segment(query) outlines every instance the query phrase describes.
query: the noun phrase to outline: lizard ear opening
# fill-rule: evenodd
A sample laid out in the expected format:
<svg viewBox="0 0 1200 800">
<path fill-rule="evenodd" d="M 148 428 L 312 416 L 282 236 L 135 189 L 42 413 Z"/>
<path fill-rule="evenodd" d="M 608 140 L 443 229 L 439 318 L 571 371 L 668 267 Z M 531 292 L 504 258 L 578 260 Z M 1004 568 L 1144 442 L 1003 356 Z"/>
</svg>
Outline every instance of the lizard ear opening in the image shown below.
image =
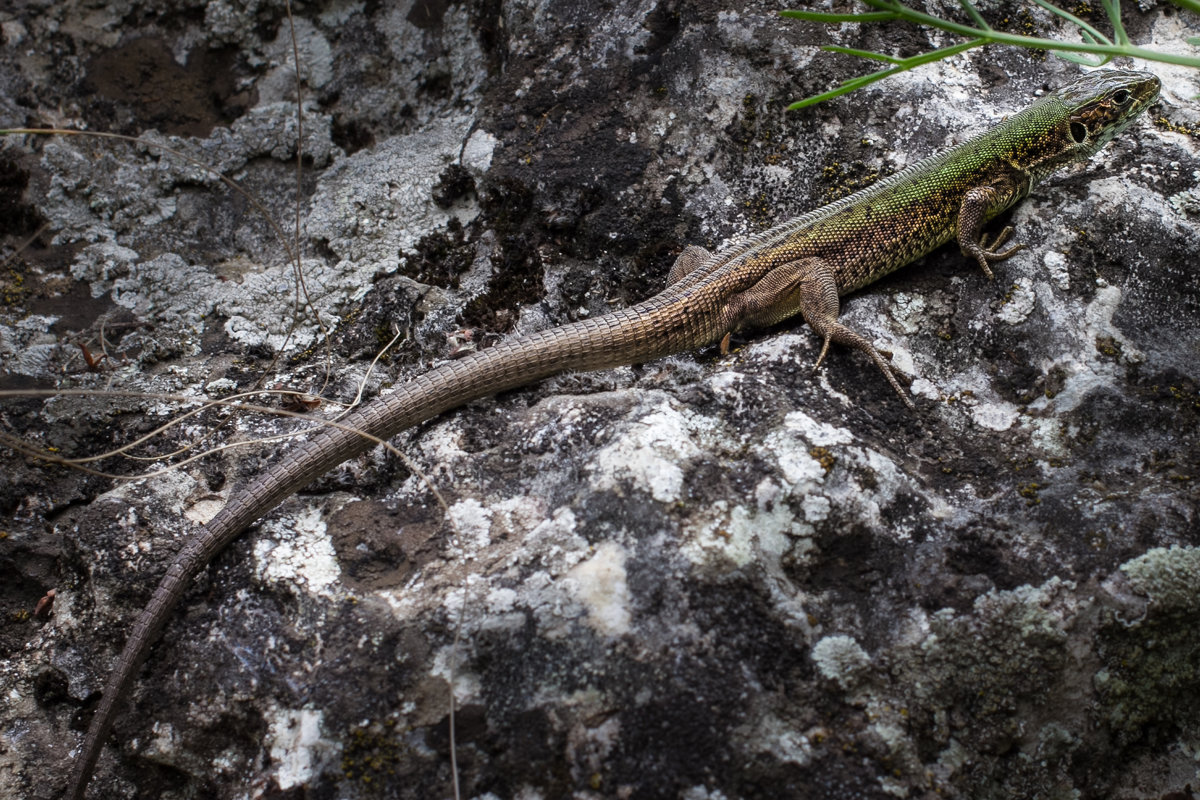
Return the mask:
<svg viewBox="0 0 1200 800">
<path fill-rule="evenodd" d="M 1069 127 L 1071 138 L 1078 144 L 1083 144 L 1087 138 L 1087 129 L 1082 123 L 1076 122 L 1071 122 Z"/>
</svg>

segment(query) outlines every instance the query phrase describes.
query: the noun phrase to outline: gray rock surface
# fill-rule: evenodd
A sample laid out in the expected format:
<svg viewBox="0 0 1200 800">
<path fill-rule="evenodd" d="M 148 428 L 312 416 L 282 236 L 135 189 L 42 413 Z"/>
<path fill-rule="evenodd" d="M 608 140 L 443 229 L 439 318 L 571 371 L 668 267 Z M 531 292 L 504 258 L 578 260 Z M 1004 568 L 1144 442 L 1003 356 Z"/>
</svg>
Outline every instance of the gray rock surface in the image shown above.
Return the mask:
<svg viewBox="0 0 1200 800">
<path fill-rule="evenodd" d="M 450 674 L 463 798 L 1183 798 L 1200 791 L 1200 253 L 1197 71 L 1153 65 L 1165 84 L 1160 106 L 1088 165 L 1050 180 L 1010 216 L 1028 250 L 1001 265 L 993 284 L 948 247 L 848 300 L 843 317 L 896 355 L 919 407 L 910 414 L 864 358 L 839 350 L 813 375 L 818 344 L 801 324 L 739 338 L 727 357 L 712 349 L 598 374 L 565 376 L 462 408 L 395 441 L 445 496 L 453 523 L 398 458 L 377 451 L 328 475 L 235 543 L 196 586 L 153 653 L 99 763 L 94 798 L 451 797 Z M 122 391 L 118 396 L 3 397 L 0 423 L 36 448 L 82 457 L 132 443 L 179 412 L 156 393 L 202 398 L 273 386 L 324 396 L 321 413 L 406 379 L 451 354 L 467 329 L 478 344 L 632 303 L 657 291 L 679 249 L 758 231 L 972 135 L 1078 71 L 1057 59 L 999 49 L 972 52 L 797 114 L 783 107 L 865 68 L 816 48 L 828 42 L 906 54 L 949 42 L 909 27 L 822 27 L 778 20 L 770 3 L 328 3 L 296 9 L 303 94 L 302 294 L 287 254 L 295 199 L 296 97 L 287 20 L 278 1 L 89 4 L 17 1 L 0 10 L 0 127 L 60 125 L 130 134 L 181 152 L 88 138 L 5 137 L 0 143 L 0 216 L 6 260 L 0 268 L 0 389 Z M 184 459 L 177 451 L 243 443 L 134 483 L 48 466 L 4 450 L 0 491 L 0 796 L 55 798 L 126 631 L 182 539 L 285 447 L 296 420 L 207 410 L 130 452 L 165 463 L 112 458 L 89 466 L 131 477 Z M 1198 19 L 1160 3 L 1125 11 L 1133 40 L 1167 50 L 1200 33 Z M 282 227 L 282 241 L 257 208 L 195 162 L 238 181 Z M 1063 36 L 1042 11 L 1013 11 L 1010 22 Z M 371 371 L 371 358 L 399 331 L 402 341 Z M 53 609 L 33 612 L 51 588 Z"/>
</svg>

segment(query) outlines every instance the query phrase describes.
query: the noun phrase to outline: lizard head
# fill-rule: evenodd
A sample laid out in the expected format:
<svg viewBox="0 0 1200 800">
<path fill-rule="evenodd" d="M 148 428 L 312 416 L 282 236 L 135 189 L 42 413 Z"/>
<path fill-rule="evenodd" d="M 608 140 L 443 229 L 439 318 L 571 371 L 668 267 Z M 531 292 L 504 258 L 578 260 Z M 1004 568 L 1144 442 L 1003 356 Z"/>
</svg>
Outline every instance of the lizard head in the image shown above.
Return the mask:
<svg viewBox="0 0 1200 800">
<path fill-rule="evenodd" d="M 1088 158 L 1124 129 L 1157 98 L 1161 87 L 1161 81 L 1150 72 L 1122 70 L 1105 70 L 1090 73 L 1079 78 L 1048 96 L 1058 102 L 1065 113 L 1060 129 L 1065 135 L 1064 143 L 1071 162 Z"/>
<path fill-rule="evenodd" d="M 1029 174 L 1033 183 L 1038 183 L 1047 175 L 1066 165 L 1088 159 L 1126 127 L 1157 98 L 1161 85 L 1159 79 L 1150 72 L 1119 70 L 1099 70 L 1080 77 L 1042 98 L 1012 118 L 1002 134 L 1013 165 Z"/>
</svg>

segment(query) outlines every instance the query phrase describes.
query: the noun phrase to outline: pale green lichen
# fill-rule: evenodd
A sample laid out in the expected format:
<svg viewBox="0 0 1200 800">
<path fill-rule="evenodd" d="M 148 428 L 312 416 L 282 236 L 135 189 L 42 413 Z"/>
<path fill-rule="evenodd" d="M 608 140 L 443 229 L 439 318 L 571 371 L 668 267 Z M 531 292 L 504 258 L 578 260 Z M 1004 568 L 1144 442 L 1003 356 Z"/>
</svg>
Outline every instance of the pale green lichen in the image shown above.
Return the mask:
<svg viewBox="0 0 1200 800">
<path fill-rule="evenodd" d="M 1144 615 L 1131 622 L 1114 612 L 1108 612 L 1102 632 L 1100 652 L 1105 666 L 1094 675 L 1094 685 L 1101 698 L 1100 716 L 1121 743 L 1155 746 L 1183 731 L 1185 738 L 1200 736 L 1200 636 L 1195 625 L 1195 616 L 1200 607 L 1200 548 L 1177 547 L 1153 549 L 1121 566 L 1133 590 L 1149 599 Z"/>
<path fill-rule="evenodd" d="M 1121 566 L 1133 589 L 1149 598 L 1153 606 L 1162 609 L 1184 609 L 1200 607 L 1200 548 L 1172 546 L 1171 548 L 1155 548 Z"/>
</svg>

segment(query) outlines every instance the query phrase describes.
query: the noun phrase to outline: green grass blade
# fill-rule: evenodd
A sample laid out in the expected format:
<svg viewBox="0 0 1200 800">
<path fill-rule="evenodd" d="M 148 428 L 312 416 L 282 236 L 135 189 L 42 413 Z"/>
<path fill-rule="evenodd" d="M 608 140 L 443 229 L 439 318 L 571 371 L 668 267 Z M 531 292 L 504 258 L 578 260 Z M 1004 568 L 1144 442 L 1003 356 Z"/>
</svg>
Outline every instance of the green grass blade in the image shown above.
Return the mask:
<svg viewBox="0 0 1200 800">
<path fill-rule="evenodd" d="M 1056 15 L 1071 22 L 1073 24 L 1080 28 L 1081 33 L 1089 35 L 1093 37 L 1092 41 L 1098 41 L 1110 45 L 1114 44 L 1105 35 L 1085 21 L 1077 16 L 1054 5 L 1046 0 L 1033 0 L 1036 4 Z"/>
<path fill-rule="evenodd" d="M 820 48 L 825 51 L 839 53 L 892 64 L 901 64 L 903 60 L 895 57 L 870 51 L 861 50 L 834 45 L 828 45 Z"/>
<path fill-rule="evenodd" d="M 902 71 L 900 67 L 894 67 L 844 81 L 841 85 L 825 92 L 794 102 L 787 107 L 788 110 L 796 110 L 846 94 L 871 83 L 881 80 L 897 72 Z"/>
<path fill-rule="evenodd" d="M 983 38 L 975 38 L 965 42 L 917 55 L 901 59 L 892 59 L 894 66 L 866 75 L 846 80 L 837 87 L 823 93 L 805 98 L 788 106 L 788 110 L 797 110 L 845 94 L 903 71 L 907 71 L 924 64 L 940 60 L 986 43 Z M 871 57 L 878 57 L 879 54 L 870 53 Z M 842 51 L 849 51 L 847 47 Z"/>
<path fill-rule="evenodd" d="M 1120 0 L 1103 0 L 1103 5 L 1109 17 L 1114 30 L 1114 37 L 1118 45 L 1127 46 L 1131 44 L 1130 40 L 1125 30 L 1121 19 Z"/>
<path fill-rule="evenodd" d="M 1123 44 L 1074 43 L 1010 33 L 997 30 L 982 32 L 969 26 L 943 19 L 897 4 L 888 4 L 906 21 L 960 35 L 985 39 L 985 43 L 1013 45 L 1034 49 L 1060 51 L 1067 50 L 1078 53 L 1093 53 L 1108 58 L 1122 56 L 1200 68 L 1200 58 L 1169 52 L 1152 50 L 1135 46 L 1127 42 Z M 883 0 L 863 0 L 872 5 L 879 5 Z"/>
<path fill-rule="evenodd" d="M 1090 67 L 1099 67 L 1111 60 L 1111 58 L 1096 56 L 1092 57 L 1060 50 L 1050 50 L 1049 52 L 1061 59 L 1074 63 Z"/>
<path fill-rule="evenodd" d="M 790 10 L 781 12 L 782 16 L 821 22 L 903 21 L 965 37 L 965 42 L 903 59 L 872 52 L 834 46 L 823 48 L 831 51 L 890 64 L 891 68 L 847 81 L 830 91 L 793 103 L 789 108 L 796 109 L 839 96 L 897 73 L 985 44 L 1000 44 L 1050 52 L 1062 59 L 1091 67 L 1100 66 L 1119 56 L 1200 68 L 1200 57 L 1138 47 L 1132 44 L 1121 20 L 1119 0 L 1100 0 L 1113 26 L 1113 39 L 1108 37 L 1084 20 L 1046 0 L 1033 0 L 1042 8 L 1076 26 L 1083 41 L 1076 43 L 1000 31 L 989 26 L 971 0 L 959 0 L 964 10 L 980 28 L 935 16 L 910 7 L 899 0 L 861 0 L 876 11 L 863 14 L 831 14 Z M 1200 0 L 1170 0 L 1177 6 L 1200 14 Z M 1185 40 L 1189 45 L 1200 46 L 1200 37 L 1190 37 Z"/>
<path fill-rule="evenodd" d="M 989 31 L 992 29 L 975 6 L 968 0 L 958 0 L 964 9 L 982 31 Z"/>
</svg>

